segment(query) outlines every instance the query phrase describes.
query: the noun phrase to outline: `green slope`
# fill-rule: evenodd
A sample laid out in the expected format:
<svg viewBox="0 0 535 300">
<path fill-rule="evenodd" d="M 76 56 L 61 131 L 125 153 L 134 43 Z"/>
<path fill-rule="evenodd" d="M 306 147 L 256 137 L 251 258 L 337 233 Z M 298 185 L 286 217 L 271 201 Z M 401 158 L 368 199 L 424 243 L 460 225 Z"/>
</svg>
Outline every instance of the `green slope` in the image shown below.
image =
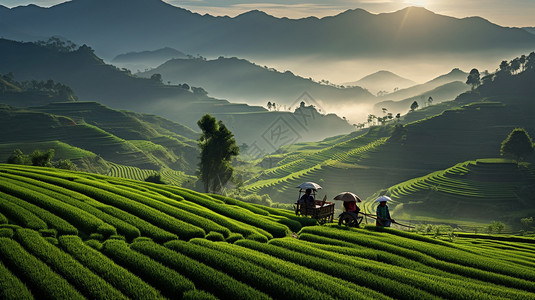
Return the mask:
<svg viewBox="0 0 535 300">
<path fill-rule="evenodd" d="M 388 188 L 386 192 L 393 200 L 390 206 L 397 218 L 409 219 L 419 221 L 430 221 L 447 223 L 486 222 L 497 220 L 512 224 L 518 223 L 521 218 L 531 216 L 535 211 L 535 204 L 532 199 L 535 191 L 535 178 L 533 174 L 534 166 L 527 164 L 519 166 L 510 160 L 500 159 L 479 159 L 481 160 L 463 162 L 447 169 L 434 172 L 425 176 L 412 179 Z M 366 206 L 369 210 L 373 206 L 371 202 L 375 199 L 375 195 Z"/>
<path fill-rule="evenodd" d="M 54 141 L 60 141 L 66 144 L 92 152 L 99 155 L 106 160 L 113 161 L 120 164 L 133 165 L 149 169 L 160 169 L 158 162 L 127 141 L 109 133 L 93 125 L 85 123 L 77 123 L 73 120 L 67 117 L 53 115 L 39 112 L 16 109 L 0 109 L 1 120 L 0 123 L 2 127 L 8 129 L 1 131 L 0 136 L 3 144 L 47 142 Z"/>
<path fill-rule="evenodd" d="M 150 142 L 163 147 L 157 148 L 153 147 L 148 152 L 160 160 L 163 165 L 191 172 L 196 168 L 198 152 L 196 140 L 200 134 L 183 125 L 155 115 L 137 113 L 112 109 L 95 102 L 76 102 L 74 103 L 52 103 L 46 106 L 30 108 L 33 110 L 45 112 L 57 115 L 67 116 L 78 122 L 85 122 L 96 126 L 116 136 L 129 141 L 141 140 Z M 132 142 L 137 146 L 139 143 Z"/>
<path fill-rule="evenodd" d="M 76 299 L 169 298 L 202 299 L 485 299 L 505 298 L 526 299 L 535 297 L 534 249 L 535 239 L 503 237 L 498 241 L 479 236 L 475 238 L 458 238 L 453 242 L 446 242 L 396 230 L 367 227 L 363 229 L 349 229 L 336 226 L 305 226 L 311 219 L 301 219 L 286 211 L 261 207 L 219 196 L 203 194 L 176 187 L 165 186 L 92 174 L 24 166 L 0 165 L 0 293 L 2 299 L 63 298 Z M 290 236 L 290 231 L 298 231 L 299 240 Z"/>
<path fill-rule="evenodd" d="M 61 151 L 63 145 L 83 149 L 93 157 L 97 155 L 113 163 L 154 170 L 167 169 L 173 169 L 191 173 L 196 169 L 198 158 L 198 149 L 195 139 L 198 134 L 189 128 L 157 116 L 123 111 L 114 110 L 94 102 L 64 102 L 62 103 L 53 103 L 43 106 L 24 109 L 17 109 L 6 106 L 0 108 L 0 112 L 3 116 L 2 125 L 9 129 L 2 132 L 0 159 L 4 162 L 14 149 L 19 148 L 24 149 L 23 153 L 30 153 L 36 149 L 42 150 L 55 149 L 57 154 L 56 159 L 72 159 L 83 170 L 90 170 L 77 160 L 81 158 L 80 154 L 62 155 L 73 151 Z"/>
</svg>

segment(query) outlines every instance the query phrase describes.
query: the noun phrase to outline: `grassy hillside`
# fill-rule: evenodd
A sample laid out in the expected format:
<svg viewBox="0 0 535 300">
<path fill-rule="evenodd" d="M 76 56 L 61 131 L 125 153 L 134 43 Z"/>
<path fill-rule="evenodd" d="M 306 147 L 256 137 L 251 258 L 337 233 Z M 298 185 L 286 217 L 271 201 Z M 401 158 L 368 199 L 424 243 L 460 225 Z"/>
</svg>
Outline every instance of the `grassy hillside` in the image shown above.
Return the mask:
<svg viewBox="0 0 535 300">
<path fill-rule="evenodd" d="M 388 188 L 385 193 L 394 200 L 390 206 L 397 218 L 428 222 L 436 222 L 460 224 L 480 222 L 487 223 L 491 220 L 501 221 L 510 224 L 518 224 L 521 218 L 532 216 L 535 212 L 535 204 L 533 196 L 535 192 L 535 169 L 530 163 L 519 166 L 510 160 L 502 159 L 479 159 L 481 160 L 463 162 L 444 170 L 437 171 L 427 175 L 406 181 Z M 372 211 L 374 205 L 370 202 L 378 195 L 374 195 L 365 207 Z"/>
<path fill-rule="evenodd" d="M 20 148 L 25 153 L 30 153 L 36 150 L 55 149 L 57 155 L 54 159 L 71 159 L 83 170 L 92 170 L 84 167 L 80 158 L 99 156 L 106 160 L 117 164 L 154 170 L 158 170 L 162 168 L 179 170 L 183 172 L 193 173 L 196 167 L 198 156 L 197 144 L 195 140 L 198 133 L 182 125 L 157 116 L 114 110 L 94 102 L 65 102 L 61 103 L 53 103 L 43 106 L 24 109 L 17 109 L 4 106 L 0 108 L 2 116 L 2 126 L 7 129 L 2 132 L 2 143 L 0 143 L 0 160 L 4 162 L 15 149 Z"/>
<path fill-rule="evenodd" d="M 252 205 L 219 196 L 196 193 L 185 189 L 81 173 L 42 168 L 0 165 L 0 294 L 3 299 L 62 298 L 76 299 L 91 298 L 95 299 L 150 298 L 218 299 L 452 299 L 531 298 L 535 297 L 534 240 L 503 237 L 501 241 L 487 240 L 482 235 L 477 238 L 457 238 L 451 243 L 396 230 L 367 227 L 363 229 L 348 229 L 335 226 L 311 226 L 310 219 L 297 218 L 289 212 Z M 295 238 L 289 234 L 293 231 L 298 232 Z"/>
<path fill-rule="evenodd" d="M 341 142 L 331 145 L 311 147 L 292 147 L 299 150 L 265 158 L 262 165 L 268 168 L 246 182 L 246 189 L 251 192 L 260 194 L 267 193 L 275 202 L 294 203 L 297 197 L 296 186 L 305 181 L 314 181 L 323 186 L 319 197 L 326 193 L 329 198 L 343 191 L 352 191 L 365 198 L 398 183 L 439 170 L 444 169 L 463 161 L 487 157 L 498 157 L 501 143 L 513 128 L 524 125 L 529 132 L 534 132 L 535 128 L 529 128 L 530 118 L 521 119 L 518 114 L 508 110 L 507 106 L 500 103 L 482 102 L 447 111 L 431 118 L 408 124 L 395 131 L 393 126 L 372 127 L 367 134 L 346 140 L 339 138 Z"/>
</svg>

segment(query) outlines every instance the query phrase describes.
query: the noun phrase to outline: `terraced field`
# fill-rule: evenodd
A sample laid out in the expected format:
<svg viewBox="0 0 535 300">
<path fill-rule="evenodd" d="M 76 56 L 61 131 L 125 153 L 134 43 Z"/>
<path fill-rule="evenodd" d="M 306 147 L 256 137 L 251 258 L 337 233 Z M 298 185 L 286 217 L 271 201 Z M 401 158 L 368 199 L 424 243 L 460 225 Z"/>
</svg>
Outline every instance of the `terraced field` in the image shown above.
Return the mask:
<svg viewBox="0 0 535 300">
<path fill-rule="evenodd" d="M 386 194 L 390 196 L 393 200 L 391 207 L 398 216 L 415 220 L 425 220 L 425 216 L 430 217 L 440 216 L 444 219 L 500 220 L 508 222 L 528 216 L 535 211 L 535 205 L 529 201 L 535 190 L 535 178 L 533 174 L 534 167 L 528 164 L 520 166 L 508 160 L 502 159 L 481 159 L 457 164 L 453 167 L 400 183 L 387 189 Z M 371 201 L 378 195 L 373 195 L 365 205 L 368 211 L 373 211 L 373 205 Z"/>
<path fill-rule="evenodd" d="M 105 175 L 109 176 L 122 178 L 143 181 L 148 177 L 157 173 L 161 175 L 162 181 L 168 184 L 178 186 L 191 186 L 197 179 L 195 176 L 188 175 L 183 172 L 166 169 L 159 172 L 155 172 L 154 170 L 141 169 L 136 167 L 127 166 L 110 163 L 111 167 L 109 172 Z"/>
<path fill-rule="evenodd" d="M 371 153 L 377 150 L 380 146 L 385 144 L 388 130 L 376 128 L 376 132 L 367 135 L 354 137 L 317 150 L 305 150 L 294 152 L 281 158 L 276 166 L 265 170 L 258 175 L 245 182 L 247 192 L 262 194 L 267 193 L 273 198 L 286 203 L 294 202 L 295 187 L 303 182 L 310 181 L 318 182 L 321 185 L 328 183 L 330 188 L 336 188 L 337 179 L 341 176 L 348 176 L 349 171 L 363 167 L 358 165 L 362 158 L 366 157 Z"/>
<path fill-rule="evenodd" d="M 291 212 L 249 204 L 221 196 L 201 194 L 180 188 L 90 174 L 24 166 L 0 165 L 0 299 L 7 299 L 220 299 L 499 299 L 529 299 L 535 297 L 535 240 L 503 237 L 500 241 L 488 240 L 483 236 L 475 238 L 458 238 L 455 243 L 443 242 L 407 232 L 373 227 L 350 229 L 333 226 L 312 226 L 311 219 L 296 218 Z"/>
<path fill-rule="evenodd" d="M 31 154 L 36 148 L 42 151 L 46 151 L 50 149 L 55 149 L 54 160 L 69 159 L 73 160 L 85 157 L 93 157 L 97 155 L 86 150 L 75 147 L 59 141 L 48 141 L 48 142 L 22 143 L 6 143 L 0 144 L 0 161 L 6 161 L 8 157 L 12 155 L 12 154 L 15 149 L 19 149 L 25 154 Z"/>
<path fill-rule="evenodd" d="M 0 107 L 0 125 L 6 129 L 0 132 L 0 161 L 4 162 L 15 149 L 20 148 L 25 153 L 30 153 L 37 149 L 45 151 L 54 148 L 56 152 L 56 159 L 74 159 L 99 156 L 103 159 L 117 164 L 133 166 L 145 169 L 159 170 L 161 168 L 168 168 L 193 173 L 198 161 L 198 150 L 196 140 L 198 134 L 186 127 L 153 115 L 146 115 L 123 111 L 114 110 L 94 102 L 67 102 L 63 103 L 53 103 L 45 106 L 29 108 L 13 108 L 6 106 Z M 91 170 L 84 162 L 78 165 L 85 170 Z"/>
</svg>

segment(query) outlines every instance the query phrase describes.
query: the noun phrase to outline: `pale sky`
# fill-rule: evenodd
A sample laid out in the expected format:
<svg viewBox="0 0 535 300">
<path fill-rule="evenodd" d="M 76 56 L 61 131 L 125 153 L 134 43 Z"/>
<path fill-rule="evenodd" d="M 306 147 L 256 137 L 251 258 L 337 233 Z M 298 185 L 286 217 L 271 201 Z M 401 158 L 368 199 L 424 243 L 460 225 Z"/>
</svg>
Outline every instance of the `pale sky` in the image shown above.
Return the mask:
<svg viewBox="0 0 535 300">
<path fill-rule="evenodd" d="M 220 0 L 164 0 L 165 2 L 203 14 L 236 16 L 238 14 L 255 9 L 261 10 L 278 17 L 300 18 L 310 16 L 322 17 L 337 14 L 348 9 L 361 8 L 373 13 L 393 12 L 408 6 L 422 6 L 436 13 L 460 18 L 472 16 L 479 16 L 499 25 L 511 27 L 535 27 L 535 0 L 346 0 L 318 1 L 284 0 L 271 1 L 267 0 L 254 1 Z M 58 0 L 36 0 L 32 1 L 20 0 L 0 0 L 0 5 L 11 7 L 30 4 L 34 4 L 44 7 L 49 7 L 66 1 Z"/>
</svg>

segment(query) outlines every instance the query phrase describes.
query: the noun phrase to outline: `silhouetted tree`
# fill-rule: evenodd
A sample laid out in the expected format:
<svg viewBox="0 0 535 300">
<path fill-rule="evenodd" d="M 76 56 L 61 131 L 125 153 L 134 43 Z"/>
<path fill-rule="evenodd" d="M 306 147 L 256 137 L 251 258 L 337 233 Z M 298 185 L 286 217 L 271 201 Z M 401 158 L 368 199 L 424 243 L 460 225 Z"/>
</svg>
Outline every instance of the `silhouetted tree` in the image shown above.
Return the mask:
<svg viewBox="0 0 535 300">
<path fill-rule="evenodd" d="M 520 69 L 521 65 L 520 60 L 519 58 L 516 58 L 512 60 L 510 64 L 510 67 L 513 74 L 516 74 L 519 69 Z"/>
<path fill-rule="evenodd" d="M 517 163 L 522 159 L 533 153 L 535 145 L 533 143 L 529 135 L 524 128 L 515 128 L 501 144 L 500 154 L 503 156 L 509 156 L 514 158 Z"/>
<path fill-rule="evenodd" d="M 412 111 L 416 111 L 414 110 L 418 109 L 419 106 L 417 101 L 415 101 L 411 104 L 410 109 Z"/>
<path fill-rule="evenodd" d="M 522 71 L 526 70 L 525 69 L 526 57 L 526 55 L 521 55 L 521 58 L 520 56 L 519 61 L 521 65 Z"/>
<path fill-rule="evenodd" d="M 271 110 L 272 107 L 272 103 L 269 101 L 268 100 L 267 106 L 268 110 Z"/>
<path fill-rule="evenodd" d="M 474 68 L 474 69 L 471 70 L 467 78 L 466 84 L 468 84 L 472 86 L 472 90 L 473 90 L 481 84 L 480 78 L 480 74 L 478 70 Z"/>
<path fill-rule="evenodd" d="M 499 66 L 499 71 L 497 73 L 501 75 L 510 75 L 510 67 L 508 62 L 504 60 L 504 61 L 501 62 Z"/>
<path fill-rule="evenodd" d="M 367 119 L 367 123 L 370 125 L 373 125 L 374 120 L 378 118 L 375 115 L 371 114 L 369 114 Z"/>
<path fill-rule="evenodd" d="M 68 40 L 63 40 L 57 37 L 51 37 L 46 41 L 37 41 L 36 44 L 44 47 L 56 50 L 60 52 L 71 52 L 75 50 L 77 46 L 72 42 Z"/>
<path fill-rule="evenodd" d="M 232 177 L 234 171 L 231 163 L 232 157 L 239 155 L 239 149 L 233 135 L 226 127 L 222 121 L 217 122 L 216 119 L 208 114 L 205 114 L 197 123 L 202 132 L 199 142 L 201 153 L 199 168 L 199 179 L 203 182 L 204 188 L 206 192 L 219 192 L 222 188 Z"/>
<path fill-rule="evenodd" d="M 526 70 L 531 70 L 535 69 L 535 52 L 531 52 L 528 56 L 526 60 L 525 67 Z"/>
<path fill-rule="evenodd" d="M 432 97 L 430 96 L 427 101 L 429 107 L 430 106 L 431 106 L 433 102 L 434 101 Z"/>
</svg>

